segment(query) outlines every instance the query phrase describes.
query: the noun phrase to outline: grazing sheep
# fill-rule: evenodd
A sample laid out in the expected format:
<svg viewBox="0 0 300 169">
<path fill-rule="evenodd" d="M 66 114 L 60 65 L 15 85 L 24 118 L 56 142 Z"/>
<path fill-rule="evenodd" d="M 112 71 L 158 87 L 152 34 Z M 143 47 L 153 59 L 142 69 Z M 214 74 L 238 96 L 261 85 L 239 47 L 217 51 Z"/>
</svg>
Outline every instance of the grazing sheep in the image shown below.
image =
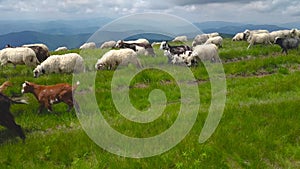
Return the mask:
<svg viewBox="0 0 300 169">
<path fill-rule="evenodd" d="M 202 35 L 197 35 L 194 39 L 192 43 L 193 48 L 194 47 L 198 45 L 204 44 L 209 38 L 208 34 L 200 34 Z"/>
<path fill-rule="evenodd" d="M 222 47 L 223 39 L 221 36 L 217 36 L 215 37 L 210 38 L 204 43 L 207 44 L 214 44 L 219 47 Z"/>
<path fill-rule="evenodd" d="M 284 51 L 287 56 L 288 53 L 288 49 L 297 49 L 298 51 L 299 42 L 300 44 L 300 39 L 298 38 L 282 38 L 278 37 L 276 38 L 274 43 L 279 45 L 282 49 L 282 54 Z"/>
<path fill-rule="evenodd" d="M 187 36 L 178 36 L 176 37 L 171 41 L 176 42 L 187 42 L 188 41 Z"/>
<path fill-rule="evenodd" d="M 111 50 L 107 52 L 99 59 L 95 65 L 95 68 L 98 70 L 109 69 L 114 70 L 119 66 L 117 65 L 122 65 L 126 66 L 131 63 L 132 64 L 136 65 L 137 68 L 141 68 L 142 67 L 140 62 L 137 57 L 137 53 L 131 49 L 121 49 L 119 50 Z"/>
<path fill-rule="evenodd" d="M 104 42 L 100 47 L 100 49 L 109 48 L 113 48 L 116 44 L 118 42 L 114 41 L 106 41 L 108 42 Z"/>
<path fill-rule="evenodd" d="M 69 54 L 59 55 L 52 55 L 39 65 L 33 70 L 34 76 L 35 78 L 40 76 L 41 74 L 58 73 L 79 73 L 84 71 L 84 63 L 83 59 L 79 54 L 75 53 L 67 53 Z"/>
<path fill-rule="evenodd" d="M 1 50 L 0 53 L 0 58 L 1 66 L 3 66 L 9 63 L 12 63 L 16 68 L 16 65 L 24 65 L 24 64 L 28 66 L 35 66 L 40 63 L 37 58 L 35 52 L 30 48 L 16 47 L 18 48 L 6 48 Z"/>
<path fill-rule="evenodd" d="M 258 34 L 251 34 L 247 40 L 249 44 L 247 48 L 248 49 L 255 44 L 273 44 L 270 42 L 270 38 L 269 33 L 260 33 Z"/>
<path fill-rule="evenodd" d="M 191 66 L 193 62 L 194 61 L 198 61 L 196 62 L 202 61 L 206 61 L 217 62 L 219 57 L 218 52 L 218 47 L 214 44 L 209 44 L 205 45 L 197 45 L 194 49 L 190 56 L 189 56 L 183 59 L 187 65 L 187 66 Z"/>
<path fill-rule="evenodd" d="M 240 32 L 241 33 L 237 33 L 232 39 L 232 41 L 240 41 L 244 40 L 244 33 Z"/>
<path fill-rule="evenodd" d="M 65 51 L 69 49 L 68 48 L 64 46 L 60 47 L 59 46 L 56 50 L 55 48 L 55 52 L 61 51 Z"/>
<path fill-rule="evenodd" d="M 2 92 L 8 88 L 8 87 L 12 86 L 12 83 L 8 81 L 5 81 L 0 87 L 0 93 L 4 93 Z"/>
<path fill-rule="evenodd" d="M 298 38 L 300 38 L 300 30 L 294 28 L 294 30 L 293 28 L 290 32 L 291 37 Z"/>
<path fill-rule="evenodd" d="M 81 45 L 79 49 L 83 49 L 81 50 L 88 49 L 95 49 L 96 48 L 96 44 L 93 42 L 87 42 L 89 43 L 84 43 L 82 46 Z"/>
</svg>

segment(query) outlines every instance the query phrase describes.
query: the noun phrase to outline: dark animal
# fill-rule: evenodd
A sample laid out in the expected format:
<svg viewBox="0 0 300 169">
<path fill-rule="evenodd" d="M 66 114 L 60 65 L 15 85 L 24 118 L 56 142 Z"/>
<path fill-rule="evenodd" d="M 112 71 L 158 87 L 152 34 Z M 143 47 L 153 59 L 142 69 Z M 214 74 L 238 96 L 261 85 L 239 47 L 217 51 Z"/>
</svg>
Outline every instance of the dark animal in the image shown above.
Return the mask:
<svg viewBox="0 0 300 169">
<path fill-rule="evenodd" d="M 9 129 L 10 130 L 14 131 L 22 140 L 25 140 L 25 135 L 20 125 L 16 124 L 14 117 L 10 111 L 10 108 L 11 104 L 26 104 L 26 102 L 22 101 L 14 101 L 9 98 L 3 94 L 1 92 L 0 94 L 0 125 L 1 125 Z"/>
<path fill-rule="evenodd" d="M 138 43 L 131 43 L 125 42 L 122 40 L 116 44 L 116 47 L 119 48 L 129 48 L 135 51 L 136 52 L 138 51 L 138 47 L 141 47 L 145 49 L 149 55 L 153 56 L 154 58 L 155 54 L 153 48 L 151 45 L 152 44 Z"/>
<path fill-rule="evenodd" d="M 274 44 L 278 44 L 282 49 L 282 54 L 284 51 L 287 56 L 288 53 L 288 49 L 297 49 L 298 51 L 299 42 L 300 44 L 300 39 L 298 38 L 283 38 L 277 37 L 274 42 Z"/>
<path fill-rule="evenodd" d="M 185 53 L 186 51 L 190 51 L 192 50 L 191 47 L 187 46 L 189 45 L 185 45 L 173 46 L 169 45 L 167 41 L 163 41 L 161 44 L 160 49 L 169 51 L 172 55 L 176 55 L 180 56 L 178 55 Z"/>
<path fill-rule="evenodd" d="M 52 112 L 52 105 L 55 104 L 62 102 L 66 103 L 69 106 L 67 111 L 70 111 L 74 104 L 75 103 L 75 107 L 78 108 L 78 106 L 75 100 L 73 104 L 73 93 L 78 86 L 79 82 L 74 86 L 72 86 L 66 83 L 62 83 L 53 85 L 40 85 L 26 81 L 24 82 L 22 86 L 22 93 L 31 93 L 35 96 L 38 101 L 40 105 L 38 112 L 40 113 L 41 112 L 43 108 L 47 108 L 48 111 Z"/>
<path fill-rule="evenodd" d="M 39 62 L 41 63 L 47 59 L 50 55 L 49 51 L 43 48 L 44 47 L 36 46 L 28 46 L 28 48 L 30 48 L 34 51 Z"/>
</svg>

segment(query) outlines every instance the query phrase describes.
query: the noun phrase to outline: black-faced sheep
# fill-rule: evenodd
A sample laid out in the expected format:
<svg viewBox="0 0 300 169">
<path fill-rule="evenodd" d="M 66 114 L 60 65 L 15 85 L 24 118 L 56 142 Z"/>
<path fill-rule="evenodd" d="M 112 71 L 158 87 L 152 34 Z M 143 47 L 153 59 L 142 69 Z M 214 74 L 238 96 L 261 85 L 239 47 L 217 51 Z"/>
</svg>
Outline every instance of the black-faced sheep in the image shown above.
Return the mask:
<svg viewBox="0 0 300 169">
<path fill-rule="evenodd" d="M 142 67 L 140 62 L 137 57 L 137 53 L 131 49 L 122 49 L 118 50 L 111 50 L 107 52 L 99 59 L 95 65 L 95 68 L 98 70 L 102 70 L 107 69 L 114 70 L 119 66 L 117 65 L 122 65 L 126 66 L 131 63 L 132 64 L 136 65 L 137 68 L 141 68 Z"/>
<path fill-rule="evenodd" d="M 285 54 L 288 54 L 288 49 L 297 49 L 298 51 L 299 42 L 300 44 L 300 39 L 298 38 L 282 38 L 278 37 L 276 38 L 274 43 L 279 45 L 282 49 L 282 53 L 285 52 Z"/>
</svg>

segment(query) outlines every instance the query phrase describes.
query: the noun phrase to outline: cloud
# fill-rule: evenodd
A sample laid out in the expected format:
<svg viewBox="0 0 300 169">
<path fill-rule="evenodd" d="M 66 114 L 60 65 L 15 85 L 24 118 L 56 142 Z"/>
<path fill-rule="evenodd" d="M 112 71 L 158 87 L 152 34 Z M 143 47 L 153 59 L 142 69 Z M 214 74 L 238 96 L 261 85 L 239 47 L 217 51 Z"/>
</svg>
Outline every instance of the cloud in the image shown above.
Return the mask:
<svg viewBox="0 0 300 169">
<path fill-rule="evenodd" d="M 278 21 L 276 20 L 286 21 L 287 19 L 296 20 L 300 20 L 299 15 L 300 4 L 299 0 L 150 0 L 133 0 L 129 1 L 119 0 L 41 0 L 0 0 L 0 6 L 1 14 L 0 19 L 8 19 L 12 18 L 25 19 L 73 19 L 104 16 L 105 17 L 117 18 L 121 16 L 137 13 L 150 12 L 159 12 L 178 15 L 192 21 L 215 20 L 236 21 L 253 22 Z"/>
</svg>

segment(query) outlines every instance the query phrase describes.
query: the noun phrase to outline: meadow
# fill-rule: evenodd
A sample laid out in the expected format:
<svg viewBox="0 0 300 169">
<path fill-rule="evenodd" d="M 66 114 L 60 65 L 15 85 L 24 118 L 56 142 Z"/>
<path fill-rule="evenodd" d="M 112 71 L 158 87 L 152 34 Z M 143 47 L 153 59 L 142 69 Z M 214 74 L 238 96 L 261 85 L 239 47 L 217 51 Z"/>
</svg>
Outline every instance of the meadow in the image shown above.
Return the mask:
<svg viewBox="0 0 300 169">
<path fill-rule="evenodd" d="M 203 64 L 191 68 L 196 80 L 192 85 L 198 86 L 201 104 L 196 121 L 188 135 L 175 147 L 161 155 L 139 159 L 117 156 L 103 149 L 93 142 L 83 130 L 74 110 L 66 112 L 67 106 L 63 104 L 58 104 L 53 107 L 54 113 L 47 112 L 37 113 L 38 103 L 31 93 L 23 95 L 28 101 L 29 105 L 12 105 L 11 110 L 17 123 L 21 125 L 27 137 L 25 143 L 8 130 L 0 126 L 0 168 L 84 168 L 172 168 L 176 169 L 225 168 L 300 168 L 300 112 L 300 55 L 300 51 L 291 50 L 288 55 L 282 54 L 279 46 L 272 46 L 256 45 L 247 50 L 247 42 L 234 42 L 226 38 L 219 54 L 223 64 L 226 77 L 227 88 L 225 109 L 221 120 L 216 130 L 210 138 L 201 145 L 198 141 L 200 132 L 206 119 L 211 101 L 211 86 L 207 72 Z M 113 75 L 113 70 L 97 71 L 95 90 L 99 108 L 108 123 L 116 130 L 129 136 L 141 138 L 154 136 L 168 129 L 176 120 L 180 106 L 180 93 L 177 85 L 172 77 L 165 73 L 157 70 L 146 70 L 136 76 L 130 83 L 130 96 L 132 104 L 139 110 L 146 110 L 150 105 L 148 98 L 149 93 L 154 89 L 160 89 L 165 92 L 167 99 L 167 105 L 162 115 L 156 120 L 150 123 L 142 124 L 131 122 L 118 113 L 113 103 L 111 93 L 111 82 Z M 72 83 L 72 75 L 64 74 L 59 74 L 44 75 L 38 78 L 33 78 L 32 69 L 25 66 L 19 66 L 15 69 L 11 66 L 1 67 L 0 76 L 0 83 L 10 80 L 14 85 L 4 92 L 9 96 L 21 96 L 21 84 L 26 80 L 32 82 L 49 85 L 64 82 Z M 167 59 L 159 49 L 155 47 L 157 58 L 150 58 L 146 56 L 141 56 L 142 63 L 149 62 L 156 64 L 167 64 Z M 106 50 L 97 49 L 89 51 L 80 51 L 76 49 L 67 52 L 80 52 L 87 62 L 94 63 L 95 59 L 88 57 L 89 53 L 97 53 L 100 57 Z M 88 71 L 94 68 L 88 66 Z M 51 54 L 62 54 L 62 52 L 56 53 Z"/>
</svg>

